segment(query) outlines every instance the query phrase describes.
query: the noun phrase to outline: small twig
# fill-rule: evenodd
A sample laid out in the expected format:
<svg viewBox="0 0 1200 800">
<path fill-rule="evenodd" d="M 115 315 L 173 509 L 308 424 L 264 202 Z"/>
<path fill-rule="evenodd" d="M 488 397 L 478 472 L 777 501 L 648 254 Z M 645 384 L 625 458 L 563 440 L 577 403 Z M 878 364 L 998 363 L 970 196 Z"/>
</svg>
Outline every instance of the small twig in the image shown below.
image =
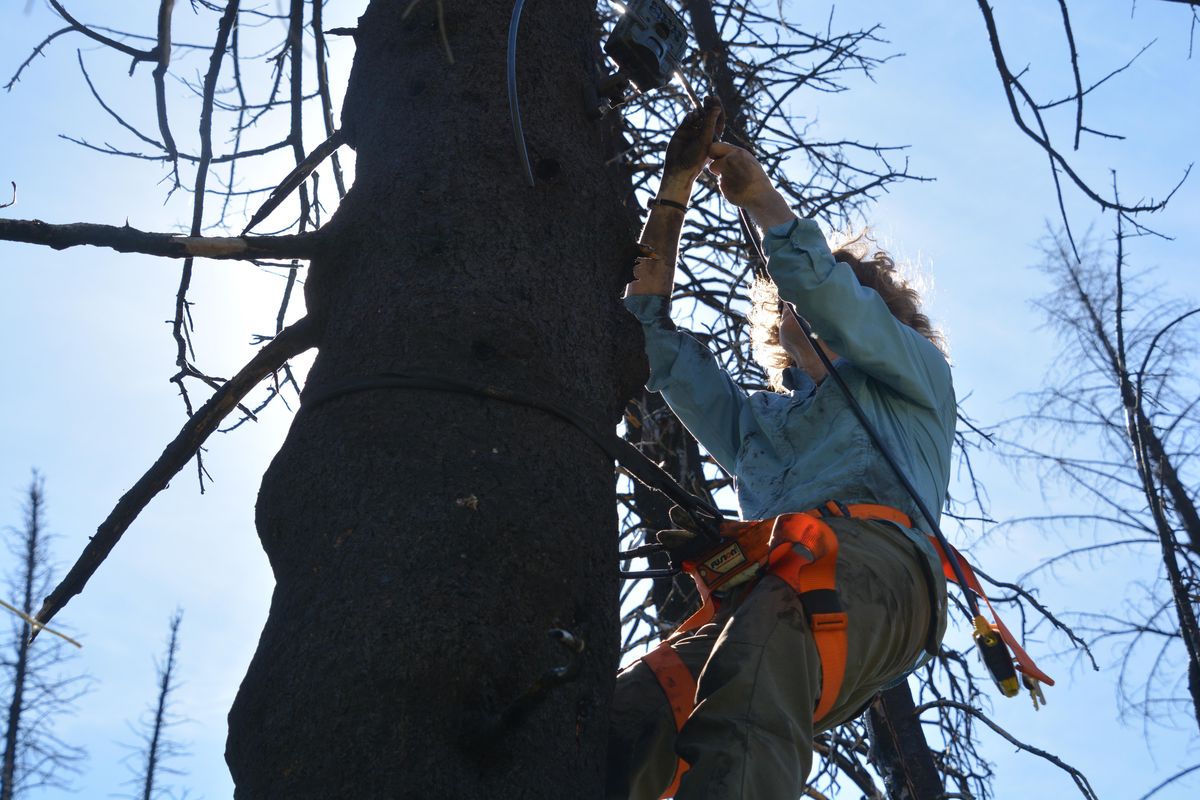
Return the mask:
<svg viewBox="0 0 1200 800">
<path fill-rule="evenodd" d="M 1067 0 L 1059 0 L 1060 9 L 1064 28 L 1069 48 L 1072 72 L 1075 84 L 1075 93 L 1072 98 L 1076 105 L 1076 117 L 1074 143 L 1074 150 L 1079 151 L 1081 133 L 1084 129 L 1083 120 L 1083 106 L 1085 94 L 1080 73 L 1078 55 L 1068 9 Z"/>
<path fill-rule="evenodd" d="M 1138 800 L 1147 800 L 1164 788 L 1179 779 L 1197 770 L 1200 770 L 1200 763 L 1192 766 L 1180 771 L 1161 782 L 1140 798 Z"/>
<path fill-rule="evenodd" d="M 996 587 L 1010 590 L 1022 599 L 1028 602 L 1048 621 L 1056 628 L 1060 630 L 1086 654 L 1096 672 L 1100 669 L 1087 643 L 1074 633 L 1072 629 L 1060 620 L 1042 604 L 1028 591 L 1018 585 L 997 580 L 980 569 L 975 568 L 976 574 Z"/>
<path fill-rule="evenodd" d="M 334 120 L 333 105 L 329 82 L 327 63 L 327 48 L 323 27 L 323 0 L 314 0 L 312 14 L 312 25 L 314 34 L 317 64 L 316 73 L 325 131 L 327 137 L 332 137 L 336 132 Z M 345 182 L 338 155 L 335 150 L 331 155 L 331 163 L 335 184 L 340 198 L 344 200 L 346 193 Z"/>
<path fill-rule="evenodd" d="M 164 147 L 171 160 L 174 183 L 176 187 L 180 186 L 178 168 L 178 150 L 170 129 L 166 98 L 166 90 L 165 81 L 171 58 L 171 20 L 175 0 L 161 0 L 158 17 L 158 41 L 153 53 L 157 62 L 152 74 L 154 86 L 158 124 Z"/>
<path fill-rule="evenodd" d="M 242 232 L 243 236 L 265 219 L 298 187 L 302 184 L 310 174 L 344 142 L 344 134 L 339 130 L 335 132 L 297 165 L 271 193 L 263 204 L 254 214 Z"/>
<path fill-rule="evenodd" d="M 11 91 L 12 87 L 19 81 L 22 73 L 25 69 L 37 56 L 41 55 L 44 48 L 48 45 L 56 38 L 64 34 L 77 30 L 73 27 L 66 27 L 55 32 L 42 41 L 33 51 L 27 59 L 23 62 L 9 81 L 4 87 L 5 91 Z"/>
<path fill-rule="evenodd" d="M 64 7 L 56 0 L 49 0 L 50 4 L 59 15 L 77 31 L 94 40 L 119 51 L 133 58 L 135 64 L 140 61 L 158 60 L 157 47 L 150 50 L 139 50 L 123 43 L 97 33 L 81 23 L 68 13 Z"/>
<path fill-rule="evenodd" d="M 90 91 L 101 107 L 119 124 L 128 130 L 145 143 L 164 151 L 168 149 L 161 143 L 143 134 L 139 130 L 129 123 L 105 102 L 94 85 L 84 64 L 81 50 L 77 50 L 77 59 L 81 72 Z"/>
<path fill-rule="evenodd" d="M 17 185 L 15 181 L 10 181 L 12 188 L 12 200 L 6 203 L 0 205 L 0 209 L 7 208 L 15 204 L 17 200 Z"/>
</svg>

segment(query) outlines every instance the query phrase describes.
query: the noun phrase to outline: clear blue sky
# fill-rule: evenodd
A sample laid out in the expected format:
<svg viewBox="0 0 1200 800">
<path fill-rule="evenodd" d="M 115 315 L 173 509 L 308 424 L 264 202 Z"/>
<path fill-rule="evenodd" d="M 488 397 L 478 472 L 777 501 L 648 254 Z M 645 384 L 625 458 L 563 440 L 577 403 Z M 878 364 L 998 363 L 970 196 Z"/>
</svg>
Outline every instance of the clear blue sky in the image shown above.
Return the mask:
<svg viewBox="0 0 1200 800">
<path fill-rule="evenodd" d="M 1016 393 L 1036 388 L 1053 349 L 1028 301 L 1044 290 L 1035 247 L 1055 209 L 1046 160 L 1014 129 L 1003 100 L 978 10 L 973 3 L 921 2 L 894 4 L 838 1 L 833 26 L 882 22 L 891 45 L 878 52 L 906 52 L 843 95 L 804 96 L 824 138 L 847 136 L 911 145 L 911 168 L 938 181 L 898 187 L 879 201 L 871 216 L 885 244 L 922 267 L 934 281 L 928 309 L 950 334 L 958 387 L 975 419 L 993 421 L 1021 411 Z M 184 608 L 178 712 L 192 720 L 177 731 L 192 753 L 175 764 L 190 773 L 172 782 L 210 800 L 232 794 L 223 759 L 225 716 L 254 647 L 270 600 L 271 574 L 254 532 L 253 509 L 259 478 L 286 432 L 291 415 L 277 406 L 258 423 L 210 441 L 205 462 L 216 480 L 202 497 L 190 467 L 149 507 L 62 621 L 86 644 L 76 663 L 97 680 L 97 688 L 58 729 L 63 739 L 87 745 L 91 756 L 77 785 L 86 798 L 121 792 L 127 726 L 153 698 L 154 667 L 174 608 Z M 15 524 L 31 466 L 45 473 L 56 556 L 67 565 L 111 508 L 180 427 L 183 409 L 172 385 L 174 353 L 168 324 L 179 270 L 174 262 L 81 248 L 60 252 L 0 243 L 0 524 Z M 130 143 L 94 104 L 81 81 L 73 50 L 81 46 L 94 78 L 143 122 L 151 119 L 149 71 L 125 76 L 126 60 L 109 58 L 77 39 L 63 38 L 0 101 L 0 184 L 19 183 L 20 203 L 0 214 L 55 222 L 90 221 L 168 231 L 187 218 L 189 199 L 179 194 L 164 204 L 160 167 L 98 156 L 55 137 L 59 133 L 84 134 L 95 142 Z M 1081 1 L 1074 3 L 1085 81 L 1120 65 L 1151 39 L 1159 40 L 1139 64 L 1088 101 L 1090 124 L 1128 136 L 1125 142 L 1086 141 L 1077 162 L 1092 181 L 1107 186 L 1109 166 L 1119 169 L 1124 197 L 1160 196 L 1200 152 L 1200 56 L 1188 61 L 1188 11 L 1165 2 Z M 1017 735 L 1083 769 L 1104 798 L 1134 798 L 1181 767 L 1200 761 L 1196 728 L 1170 729 L 1119 721 L 1112 675 L 1087 673 L 1066 660 L 1043 664 L 1060 680 L 1046 709 L 1035 716 L 1025 701 L 995 701 L 994 715 Z M 228 375 L 249 357 L 251 334 L 271 332 L 282 281 L 247 264 L 200 262 L 194 289 L 198 362 L 215 374 Z M 1067 92 L 1066 52 L 1055 3 L 996 0 L 1013 66 L 1032 65 L 1031 80 L 1055 97 Z M 1154 224 L 1175 242 L 1139 241 L 1133 255 L 1141 265 L 1156 265 L 1174 293 L 1200 297 L 1194 253 L 1200 252 L 1200 184 L 1193 178 Z M 1070 779 L 984 733 L 1000 798 L 1072 796 Z M 1112 608 L 1123 580 L 1153 577 L 1152 564 L 1099 564 L 1092 573 L 1062 572 L 1060 586 L 1042 586 L 1047 601 L 1092 610 Z M 0 11 L 0 71 L 4 80 L 40 38 L 58 26 L 42 4 L 11 0 Z M 984 555 L 992 573 L 1011 578 L 1059 544 L 1023 530 Z M 988 466 L 988 481 L 996 514 L 1043 507 L 1041 488 Z M 155 4 L 68 3 L 80 18 L 151 31 Z M 829 5 L 791 2 L 784 9 L 797 23 L 824 26 Z M 1074 194 L 1067 195 L 1077 229 L 1112 227 Z M 1200 792 L 1198 778 L 1158 796 L 1180 800 Z M 357 16 L 361 2 L 334 5 L 335 23 Z M 343 65 L 351 50 L 338 43 Z M 332 79 L 344 86 L 344 67 Z"/>
</svg>

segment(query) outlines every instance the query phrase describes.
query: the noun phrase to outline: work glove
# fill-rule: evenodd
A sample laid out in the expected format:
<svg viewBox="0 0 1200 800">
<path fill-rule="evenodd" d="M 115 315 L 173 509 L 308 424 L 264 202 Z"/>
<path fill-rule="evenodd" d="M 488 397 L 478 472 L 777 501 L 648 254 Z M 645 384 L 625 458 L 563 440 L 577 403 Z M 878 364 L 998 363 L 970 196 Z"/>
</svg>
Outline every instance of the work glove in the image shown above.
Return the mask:
<svg viewBox="0 0 1200 800">
<path fill-rule="evenodd" d="M 673 563 L 678 564 L 683 561 L 696 559 L 712 546 L 700 533 L 702 529 L 688 512 L 680 506 L 676 505 L 669 510 L 669 517 L 675 528 L 661 530 L 656 533 L 656 540 L 668 549 Z"/>
</svg>

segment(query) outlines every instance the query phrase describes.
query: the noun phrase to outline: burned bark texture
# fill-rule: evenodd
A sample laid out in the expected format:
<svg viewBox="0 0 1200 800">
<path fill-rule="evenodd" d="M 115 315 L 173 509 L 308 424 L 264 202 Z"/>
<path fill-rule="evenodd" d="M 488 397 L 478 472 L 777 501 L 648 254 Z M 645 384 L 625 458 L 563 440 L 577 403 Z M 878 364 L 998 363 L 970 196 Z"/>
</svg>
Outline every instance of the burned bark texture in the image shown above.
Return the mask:
<svg viewBox="0 0 1200 800">
<path fill-rule="evenodd" d="M 257 652 L 231 711 L 227 756 L 239 798 L 600 798 L 607 714 L 619 644 L 613 466 L 581 432 L 541 411 L 462 394 L 382 389 L 348 395 L 301 411 L 262 482 L 257 509 L 257 528 L 275 574 L 276 588 Z M 505 52 L 512 0 L 422 3 L 403 19 L 409 0 L 374 0 L 361 19 L 342 123 L 357 156 L 357 180 L 334 219 L 332 255 L 315 260 L 305 289 L 309 312 L 323 327 L 309 386 L 392 372 L 418 371 L 500 386 L 556 401 L 606 424 L 616 422 L 626 399 L 645 377 L 639 332 L 619 304 L 634 230 L 621 200 L 629 186 L 605 165 L 610 146 L 583 99 L 595 75 L 593 3 L 579 0 L 526 10 L 516 58 L 521 109 L 536 186 L 527 186 L 514 149 L 505 89 Z M 566 663 L 567 654 L 546 636 L 550 628 L 563 628 L 586 641 L 579 679 L 554 689 L 517 725 L 477 738 L 548 669 Z M 442 7 L 451 63 L 438 30 Z"/>
<path fill-rule="evenodd" d="M 906 682 L 880 692 L 870 706 L 866 715 L 867 728 L 870 736 L 870 760 L 882 777 L 889 800 L 937 800 L 945 795 L 943 782 L 925 737 L 909 686 Z"/>
</svg>

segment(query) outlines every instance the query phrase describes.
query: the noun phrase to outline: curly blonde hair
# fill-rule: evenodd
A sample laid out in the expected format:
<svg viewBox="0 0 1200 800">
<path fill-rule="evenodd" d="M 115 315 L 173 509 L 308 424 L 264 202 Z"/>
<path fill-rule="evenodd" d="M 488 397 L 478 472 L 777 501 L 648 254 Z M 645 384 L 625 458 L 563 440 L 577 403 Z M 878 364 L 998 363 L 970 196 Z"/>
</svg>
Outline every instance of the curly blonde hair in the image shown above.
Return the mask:
<svg viewBox="0 0 1200 800">
<path fill-rule="evenodd" d="M 850 267 L 861 285 L 878 292 L 895 318 L 924 336 L 947 357 L 945 338 L 920 310 L 920 295 L 901 275 L 893 258 L 885 251 L 879 248 L 867 232 L 863 232 L 846 241 L 833 251 L 834 260 Z M 793 361 L 780 342 L 781 303 L 777 286 L 768 278 L 756 278 L 751 290 L 751 307 L 748 315 L 753 352 L 756 360 L 766 370 L 771 389 L 781 391 L 783 371 L 793 365 Z"/>
</svg>

